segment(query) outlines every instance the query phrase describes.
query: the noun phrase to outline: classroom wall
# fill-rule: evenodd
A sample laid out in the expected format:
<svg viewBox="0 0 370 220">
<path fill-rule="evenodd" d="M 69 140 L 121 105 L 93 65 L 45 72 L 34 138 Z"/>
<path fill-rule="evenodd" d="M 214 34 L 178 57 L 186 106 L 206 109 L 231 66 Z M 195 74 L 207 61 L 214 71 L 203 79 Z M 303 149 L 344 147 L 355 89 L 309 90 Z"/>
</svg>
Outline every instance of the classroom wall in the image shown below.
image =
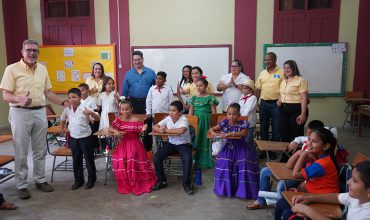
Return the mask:
<svg viewBox="0 0 370 220">
<path fill-rule="evenodd" d="M 234 12 L 235 2 L 228 0 L 189 0 L 185 1 L 179 0 L 129 0 L 130 32 L 130 46 L 176 45 L 234 44 Z M 353 81 L 357 26 L 359 0 L 341 1 L 339 36 L 339 41 L 349 42 L 349 53 L 346 86 L 347 91 L 352 90 Z M 257 26 L 255 72 L 257 78 L 262 68 L 263 43 L 273 43 L 273 12 L 274 0 L 257 1 Z M 310 119 L 316 118 L 323 119 L 326 124 L 341 126 L 345 116 L 343 111 L 346 105 L 341 96 L 337 98 L 312 98 L 310 106 Z M 101 44 L 110 43 L 109 10 L 109 1 L 94 0 L 96 43 Z M 40 5 L 40 0 L 27 0 L 28 36 L 42 43 L 42 35 Z M 5 49 L 4 30 L 1 14 L 0 31 L 0 46 Z M 0 57 L 0 67 L 2 73 L 6 65 L 6 54 L 2 53 Z M 7 104 L 0 101 L 0 114 L 7 115 Z M 0 126 L 7 123 L 7 118 L 3 117 L 0 121 Z M 60 107 L 55 106 L 57 112 L 61 111 Z"/>
<path fill-rule="evenodd" d="M 8 125 L 8 104 L 2 101 L 0 101 L 0 115 L 3 117 L 0 117 L 0 127 L 2 127 Z M 2 1 L 0 1 L 0 48 L 6 48 L 5 41 L 4 27 L 3 16 Z M 3 49 L 0 53 L 0 78 L 2 78 L 3 74 L 3 72 L 7 64 L 7 58 L 5 49 Z M 1 95 L 0 100 L 2 100 L 2 93 L 0 93 Z"/>
<path fill-rule="evenodd" d="M 347 66 L 346 89 L 347 91 L 351 91 L 353 86 L 355 55 L 357 31 L 357 24 L 359 0 L 352 1 L 341 1 L 339 31 L 338 41 L 343 42 L 348 42 L 348 61 Z M 255 67 L 256 78 L 257 78 L 262 69 L 263 57 L 263 44 L 269 43 L 273 43 L 273 38 L 274 0 L 264 0 L 262 1 L 257 1 L 257 26 L 256 49 L 256 60 Z M 341 127 L 345 117 L 344 110 L 346 106 L 343 97 L 323 97 L 319 98 L 310 98 L 309 113 L 309 119 L 307 120 L 318 119 L 323 120 L 325 124 L 333 126 Z M 309 84 L 315 82 L 308 82 Z M 304 78 L 304 73 L 302 73 L 302 74 Z"/>
<path fill-rule="evenodd" d="M 175 45 L 197 45 L 220 44 L 233 44 L 234 38 L 234 1 L 226 0 L 189 0 L 185 1 L 181 0 L 129 0 L 129 6 L 130 24 L 131 46 Z"/>
</svg>

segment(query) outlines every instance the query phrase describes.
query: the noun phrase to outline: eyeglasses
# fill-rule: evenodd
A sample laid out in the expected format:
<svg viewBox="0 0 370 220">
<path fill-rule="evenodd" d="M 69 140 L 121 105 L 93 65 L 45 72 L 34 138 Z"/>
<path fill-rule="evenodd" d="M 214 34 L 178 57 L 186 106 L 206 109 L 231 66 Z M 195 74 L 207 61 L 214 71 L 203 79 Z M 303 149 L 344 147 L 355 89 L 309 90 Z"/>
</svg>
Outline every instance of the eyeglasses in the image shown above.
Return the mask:
<svg viewBox="0 0 370 220">
<path fill-rule="evenodd" d="M 39 50 L 37 49 L 23 49 L 27 52 L 25 53 L 31 54 L 32 52 L 35 53 L 39 53 Z"/>
<path fill-rule="evenodd" d="M 236 65 L 231 65 L 232 68 L 238 68 L 240 66 Z"/>
</svg>

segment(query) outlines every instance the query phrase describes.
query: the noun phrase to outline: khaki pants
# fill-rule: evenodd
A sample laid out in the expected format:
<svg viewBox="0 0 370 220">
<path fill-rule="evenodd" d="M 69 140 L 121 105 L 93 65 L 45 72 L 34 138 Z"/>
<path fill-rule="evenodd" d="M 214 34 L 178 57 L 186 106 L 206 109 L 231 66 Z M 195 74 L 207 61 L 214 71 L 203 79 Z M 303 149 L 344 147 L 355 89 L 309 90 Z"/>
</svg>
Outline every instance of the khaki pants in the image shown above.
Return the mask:
<svg viewBox="0 0 370 220">
<path fill-rule="evenodd" d="M 13 136 L 13 141 L 15 152 L 15 175 L 16 187 L 19 189 L 24 188 L 28 188 L 28 184 L 27 180 L 28 176 L 28 166 L 27 161 L 28 151 L 30 144 L 33 152 L 33 178 L 36 183 L 41 183 L 46 182 L 45 173 L 45 159 L 47 150 L 46 141 L 47 125 L 46 112 L 45 108 L 33 110 L 10 107 L 9 114 L 9 119 Z"/>
</svg>

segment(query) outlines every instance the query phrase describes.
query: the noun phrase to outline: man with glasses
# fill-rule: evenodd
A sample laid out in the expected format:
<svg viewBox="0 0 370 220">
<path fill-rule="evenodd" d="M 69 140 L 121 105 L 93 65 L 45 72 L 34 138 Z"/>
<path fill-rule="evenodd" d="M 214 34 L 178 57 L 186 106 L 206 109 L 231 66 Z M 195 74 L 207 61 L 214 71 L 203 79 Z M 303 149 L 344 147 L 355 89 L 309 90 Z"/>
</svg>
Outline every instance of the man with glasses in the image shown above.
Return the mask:
<svg viewBox="0 0 370 220">
<path fill-rule="evenodd" d="M 277 105 L 277 101 L 279 97 L 280 93 L 280 84 L 282 81 L 284 76 L 283 71 L 276 63 L 277 59 L 276 54 L 272 52 L 270 52 L 265 55 L 264 62 L 266 69 L 261 72 L 256 82 L 256 95 L 258 99 L 261 98 L 259 106 L 260 130 L 261 140 L 269 140 L 269 131 L 270 123 L 271 121 L 272 133 L 271 141 L 280 141 L 279 123 L 280 113 L 279 107 Z M 276 154 L 273 152 L 269 152 L 270 159 L 276 159 Z M 261 159 L 266 157 L 265 151 L 260 156 Z"/>
<path fill-rule="evenodd" d="M 0 86 L 0 88 L 3 92 L 3 97 L 4 101 L 8 102 L 10 107 L 9 112 L 9 121 L 11 125 L 15 155 L 15 180 L 19 198 L 24 199 L 30 198 L 27 179 L 28 175 L 28 166 L 27 162 L 28 150 L 30 143 L 33 153 L 33 177 L 37 189 L 46 192 L 50 192 L 54 189 L 46 182 L 45 173 L 45 160 L 47 148 L 46 143 L 47 124 L 45 103 L 45 97 L 53 103 L 63 106 L 68 106 L 68 101 L 62 101 L 56 94 L 51 91 L 51 84 L 47 70 L 45 66 L 37 63 L 39 52 L 39 46 L 37 42 L 33 40 L 25 40 L 21 51 L 23 58 L 19 61 L 6 67 Z"/>
</svg>

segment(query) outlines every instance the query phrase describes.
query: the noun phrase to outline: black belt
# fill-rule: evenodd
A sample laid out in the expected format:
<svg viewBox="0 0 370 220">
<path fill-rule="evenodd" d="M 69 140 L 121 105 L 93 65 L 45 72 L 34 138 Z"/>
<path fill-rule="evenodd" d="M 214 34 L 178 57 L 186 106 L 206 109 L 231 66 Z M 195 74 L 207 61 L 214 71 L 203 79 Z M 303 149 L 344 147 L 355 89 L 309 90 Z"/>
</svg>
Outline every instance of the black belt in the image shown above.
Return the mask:
<svg viewBox="0 0 370 220">
<path fill-rule="evenodd" d="M 16 106 L 12 106 L 12 107 L 24 109 L 32 110 L 36 110 L 44 108 L 44 106 L 40 106 L 30 107 Z"/>
<path fill-rule="evenodd" d="M 266 100 L 262 99 L 262 101 L 269 103 L 276 103 L 277 102 L 277 98 L 276 100 Z"/>
<path fill-rule="evenodd" d="M 136 101 L 141 102 L 139 101 L 143 102 L 141 101 L 146 101 L 146 98 L 138 98 L 130 97 L 129 99 L 133 100 L 131 101 Z"/>
</svg>

